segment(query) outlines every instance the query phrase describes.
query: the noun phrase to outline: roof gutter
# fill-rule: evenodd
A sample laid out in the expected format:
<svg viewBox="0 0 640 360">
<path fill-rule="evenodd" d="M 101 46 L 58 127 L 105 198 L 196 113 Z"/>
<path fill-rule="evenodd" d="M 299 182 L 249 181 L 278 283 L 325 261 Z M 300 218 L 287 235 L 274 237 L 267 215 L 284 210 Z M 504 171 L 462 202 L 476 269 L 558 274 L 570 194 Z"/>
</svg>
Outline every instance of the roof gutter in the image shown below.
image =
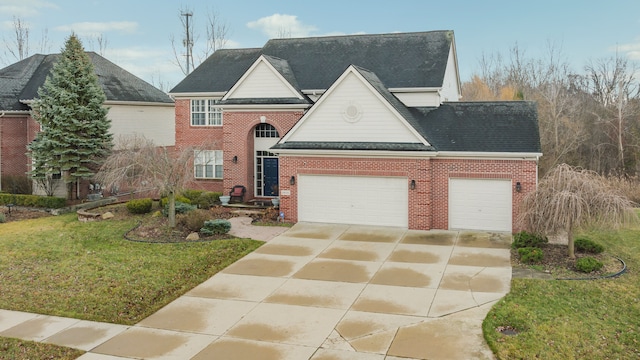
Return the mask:
<svg viewBox="0 0 640 360">
<path fill-rule="evenodd" d="M 329 156 L 333 157 L 360 158 L 369 158 L 373 157 L 378 158 L 430 158 L 435 156 L 437 152 L 431 151 L 399 151 L 377 150 L 332 150 L 302 149 L 275 149 L 271 148 L 269 151 L 277 154 L 281 154 L 291 156 L 320 157 L 325 157 Z"/>
<path fill-rule="evenodd" d="M 543 154 L 538 152 L 539 153 L 519 152 L 482 152 L 441 151 L 437 152 L 437 158 L 447 158 L 470 159 L 479 159 L 477 158 L 497 160 L 504 159 L 511 160 L 515 159 L 530 160 L 534 160 L 538 161 Z"/>
</svg>

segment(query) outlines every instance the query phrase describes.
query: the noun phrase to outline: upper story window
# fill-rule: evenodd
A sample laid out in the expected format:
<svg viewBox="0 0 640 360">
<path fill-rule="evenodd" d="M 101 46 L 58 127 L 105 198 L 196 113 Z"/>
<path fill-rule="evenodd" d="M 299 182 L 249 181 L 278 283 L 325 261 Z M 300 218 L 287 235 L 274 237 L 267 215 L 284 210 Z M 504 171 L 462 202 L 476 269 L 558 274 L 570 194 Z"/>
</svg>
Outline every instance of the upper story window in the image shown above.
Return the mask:
<svg viewBox="0 0 640 360">
<path fill-rule="evenodd" d="M 279 135 L 277 129 L 273 126 L 269 124 L 263 123 L 260 124 L 255 127 L 255 137 L 258 138 L 279 138 Z"/>
<path fill-rule="evenodd" d="M 212 99 L 191 99 L 191 126 L 221 126 L 223 123 L 222 108 L 217 106 L 218 100 Z"/>
</svg>

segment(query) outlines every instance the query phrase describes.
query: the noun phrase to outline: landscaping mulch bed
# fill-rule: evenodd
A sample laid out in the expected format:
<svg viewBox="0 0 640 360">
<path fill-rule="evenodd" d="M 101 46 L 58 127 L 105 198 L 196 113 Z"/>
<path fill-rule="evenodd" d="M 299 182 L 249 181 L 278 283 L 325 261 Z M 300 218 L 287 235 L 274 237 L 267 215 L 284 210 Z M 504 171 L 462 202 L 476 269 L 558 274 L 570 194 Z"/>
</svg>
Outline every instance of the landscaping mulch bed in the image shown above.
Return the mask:
<svg viewBox="0 0 640 360">
<path fill-rule="evenodd" d="M 612 255 L 605 252 L 600 254 L 593 254 L 576 252 L 576 258 L 572 259 L 568 257 L 568 246 L 563 244 L 553 244 L 549 243 L 542 246 L 541 248 L 544 254 L 544 258 L 541 262 L 534 264 L 525 264 L 520 261 L 517 249 L 511 249 L 511 262 L 514 267 L 531 268 L 550 274 L 557 279 L 571 278 L 572 279 L 584 279 L 602 277 L 617 273 L 623 269 L 622 263 Z M 600 261 L 605 265 L 600 270 L 589 273 L 578 272 L 575 268 L 575 264 L 576 260 L 583 257 L 591 257 Z"/>
<path fill-rule="evenodd" d="M 10 213 L 8 207 L 4 206 L 0 206 L 0 213 L 4 214 L 5 218 L 5 222 L 10 222 L 24 220 L 40 218 L 49 216 L 53 216 L 45 210 L 32 208 L 22 207 L 17 207 L 19 206 L 12 207 Z"/>
</svg>

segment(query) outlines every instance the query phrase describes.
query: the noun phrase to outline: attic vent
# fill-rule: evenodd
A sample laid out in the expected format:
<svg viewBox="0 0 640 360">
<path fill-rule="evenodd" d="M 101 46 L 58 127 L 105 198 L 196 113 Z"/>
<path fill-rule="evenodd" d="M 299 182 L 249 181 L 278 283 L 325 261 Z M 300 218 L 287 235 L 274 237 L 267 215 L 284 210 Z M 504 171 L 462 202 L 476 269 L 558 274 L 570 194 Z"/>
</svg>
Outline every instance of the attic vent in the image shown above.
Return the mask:
<svg viewBox="0 0 640 360">
<path fill-rule="evenodd" d="M 361 119 L 362 115 L 362 110 L 361 106 L 357 103 L 353 101 L 349 101 L 346 105 L 343 111 L 342 110 L 342 115 L 345 121 L 352 123 L 358 122 Z"/>
</svg>

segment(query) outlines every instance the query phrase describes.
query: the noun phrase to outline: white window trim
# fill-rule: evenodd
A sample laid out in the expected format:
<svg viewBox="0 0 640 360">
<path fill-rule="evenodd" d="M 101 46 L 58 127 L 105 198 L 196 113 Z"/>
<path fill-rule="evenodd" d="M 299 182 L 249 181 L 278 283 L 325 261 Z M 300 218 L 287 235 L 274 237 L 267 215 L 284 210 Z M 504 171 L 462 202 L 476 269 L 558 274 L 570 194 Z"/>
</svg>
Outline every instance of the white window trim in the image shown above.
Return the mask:
<svg viewBox="0 0 640 360">
<path fill-rule="evenodd" d="M 190 104 L 190 125 L 195 127 L 212 126 L 223 126 L 223 116 L 222 107 L 216 106 L 218 101 L 217 99 L 201 99 L 191 99 Z M 200 114 L 204 115 L 204 124 L 194 124 L 194 114 Z M 197 112 L 193 111 L 197 109 Z"/>
<path fill-rule="evenodd" d="M 194 179 L 223 179 L 223 150 L 194 150 Z M 207 167 L 211 167 L 210 172 L 207 171 Z"/>
</svg>

